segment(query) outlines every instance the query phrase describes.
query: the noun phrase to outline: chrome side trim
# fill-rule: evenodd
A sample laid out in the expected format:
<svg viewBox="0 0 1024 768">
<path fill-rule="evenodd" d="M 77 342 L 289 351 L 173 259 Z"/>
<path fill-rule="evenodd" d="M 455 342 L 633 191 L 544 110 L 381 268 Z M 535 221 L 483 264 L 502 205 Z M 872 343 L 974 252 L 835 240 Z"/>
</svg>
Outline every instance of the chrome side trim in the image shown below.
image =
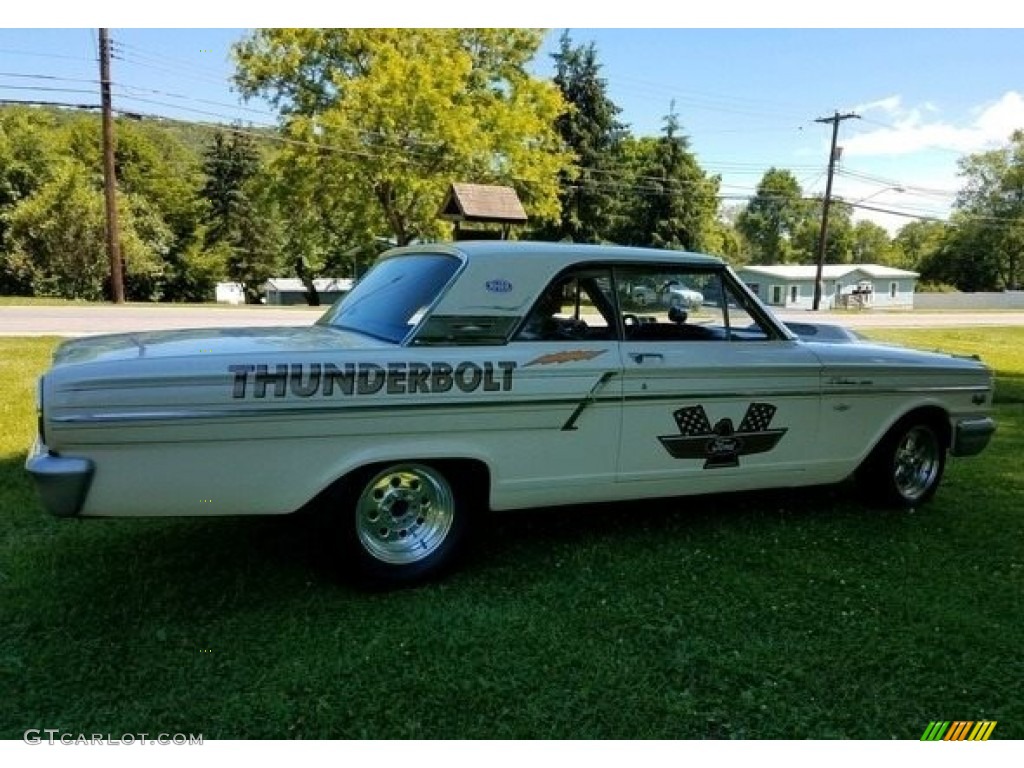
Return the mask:
<svg viewBox="0 0 1024 768">
<path fill-rule="evenodd" d="M 585 409 L 592 404 L 597 401 L 597 392 L 619 372 L 616 371 L 605 371 L 593 386 L 583 400 L 578 404 L 576 408 L 562 427 L 562 431 L 573 431 L 577 429 L 576 424 Z"/>
<path fill-rule="evenodd" d="M 949 393 L 978 392 L 989 392 L 991 388 L 986 385 L 963 385 L 959 386 L 916 386 L 881 388 L 881 387 L 856 390 L 841 388 L 831 388 L 823 390 L 823 394 L 840 394 L 844 397 L 861 395 L 896 394 Z"/>
<path fill-rule="evenodd" d="M 187 408 L 129 412 L 119 411 L 100 411 L 92 413 L 48 416 L 48 421 L 53 424 L 70 425 L 92 425 L 118 423 L 161 422 L 181 420 L 252 418 L 290 418 L 308 416 L 325 416 L 343 413 L 353 413 L 442 410 L 472 408 L 529 408 L 541 406 L 579 406 L 579 397 L 560 397 L 535 399 L 472 400 L 408 403 L 388 403 L 380 401 L 364 404 L 345 402 L 303 407 L 277 407 Z M 918 394 L 990 392 L 987 386 L 920 386 L 862 390 L 842 389 L 821 391 L 817 389 L 784 389 L 768 390 L 755 388 L 729 391 L 688 391 L 650 394 L 630 393 L 624 395 L 584 396 L 588 404 L 616 402 L 662 402 L 683 403 L 696 400 L 704 401 L 764 397 L 779 398 L 858 397 L 899 394 Z M 626 376 L 626 386 L 630 383 L 632 377 Z"/>
<path fill-rule="evenodd" d="M 495 401 L 468 401 L 392 404 L 380 402 L 370 405 L 335 405 L 308 407 L 292 407 L 271 408 L 249 407 L 168 410 L 139 412 L 102 412 L 48 417 L 53 424 L 74 425 L 150 422 L 185 421 L 208 419 L 261 418 L 288 418 L 321 416 L 342 414 L 391 413 L 410 410 L 423 411 L 469 408 L 559 406 L 576 405 L 580 399 L 567 397 L 558 399 Z"/>
<path fill-rule="evenodd" d="M 26 461 L 25 468 L 34 479 L 43 504 L 50 513 L 58 517 L 72 517 L 79 513 L 84 503 L 94 471 L 94 465 L 90 460 L 82 458 L 62 457 L 51 454 L 44 444 L 37 440 Z"/>
</svg>

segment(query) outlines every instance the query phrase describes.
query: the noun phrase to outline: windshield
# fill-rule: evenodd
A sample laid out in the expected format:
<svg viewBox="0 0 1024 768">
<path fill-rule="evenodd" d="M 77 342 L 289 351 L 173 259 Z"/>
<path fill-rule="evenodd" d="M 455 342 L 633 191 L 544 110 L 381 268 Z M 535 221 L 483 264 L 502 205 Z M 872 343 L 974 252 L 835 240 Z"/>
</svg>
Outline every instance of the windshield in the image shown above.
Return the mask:
<svg viewBox="0 0 1024 768">
<path fill-rule="evenodd" d="M 416 325 L 459 267 L 460 261 L 454 256 L 443 254 L 410 254 L 384 259 L 368 272 L 350 293 L 330 308 L 319 320 L 318 324 L 354 331 L 396 343 L 401 342 Z"/>
</svg>

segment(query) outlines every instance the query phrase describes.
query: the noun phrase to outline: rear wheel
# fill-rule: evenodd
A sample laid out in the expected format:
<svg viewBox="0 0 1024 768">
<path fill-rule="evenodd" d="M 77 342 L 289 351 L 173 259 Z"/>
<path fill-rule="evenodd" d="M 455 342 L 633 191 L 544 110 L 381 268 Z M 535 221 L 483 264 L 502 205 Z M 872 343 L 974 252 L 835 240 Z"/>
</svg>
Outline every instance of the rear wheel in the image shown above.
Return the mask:
<svg viewBox="0 0 1024 768">
<path fill-rule="evenodd" d="M 342 533 L 346 550 L 344 557 L 360 579 L 373 586 L 395 586 L 423 581 L 437 574 L 450 565 L 466 532 L 468 520 L 460 498 L 445 472 L 433 465 L 410 462 L 378 467 L 363 473 L 350 484 Z"/>
<path fill-rule="evenodd" d="M 858 479 L 865 491 L 885 504 L 905 508 L 911 508 L 928 501 L 936 492 L 944 471 L 946 455 L 942 432 L 933 421 L 922 417 L 911 417 L 900 422 L 888 433 L 858 473 Z"/>
</svg>

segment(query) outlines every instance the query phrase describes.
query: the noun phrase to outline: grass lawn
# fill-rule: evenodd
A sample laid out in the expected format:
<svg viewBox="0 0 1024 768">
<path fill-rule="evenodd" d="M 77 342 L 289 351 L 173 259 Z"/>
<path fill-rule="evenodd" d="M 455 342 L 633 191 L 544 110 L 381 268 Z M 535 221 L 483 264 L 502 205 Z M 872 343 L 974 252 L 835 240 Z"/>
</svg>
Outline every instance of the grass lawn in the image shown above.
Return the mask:
<svg viewBox="0 0 1024 768">
<path fill-rule="evenodd" d="M 329 580 L 325 546 L 309 521 L 294 519 L 54 520 L 43 513 L 21 465 L 34 431 L 32 381 L 46 366 L 54 340 L 0 339 L 0 404 L 4 426 L 0 454 L 0 738 L 20 739 L 25 728 L 57 728 L 76 733 L 185 732 L 213 738 L 326 737 L 919 738 L 930 720 L 998 720 L 992 739 L 1024 739 L 1024 328 L 987 328 L 959 332 L 872 331 L 872 336 L 919 346 L 980 354 L 998 370 L 997 436 L 982 457 L 953 461 L 934 503 L 912 513 L 881 512 L 858 505 L 845 487 L 495 515 L 464 567 L 441 584 L 393 593 L 365 594 Z"/>
</svg>

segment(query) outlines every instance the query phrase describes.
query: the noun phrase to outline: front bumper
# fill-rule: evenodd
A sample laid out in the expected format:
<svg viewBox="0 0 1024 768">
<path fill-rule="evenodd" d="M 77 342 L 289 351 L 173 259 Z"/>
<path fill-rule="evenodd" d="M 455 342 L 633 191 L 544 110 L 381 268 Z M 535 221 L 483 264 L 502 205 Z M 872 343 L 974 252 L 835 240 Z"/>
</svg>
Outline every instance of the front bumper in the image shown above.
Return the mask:
<svg viewBox="0 0 1024 768">
<path fill-rule="evenodd" d="M 52 454 L 42 442 L 37 440 L 29 454 L 25 467 L 34 480 L 44 505 L 51 514 L 60 517 L 69 517 L 77 515 L 82 507 L 91 482 L 94 470 L 93 464 L 89 459 L 64 457 Z"/>
<path fill-rule="evenodd" d="M 988 417 L 957 420 L 954 424 L 953 441 L 950 453 L 954 456 L 972 456 L 978 454 L 986 447 L 996 430 L 996 425 L 993 419 Z"/>
</svg>

